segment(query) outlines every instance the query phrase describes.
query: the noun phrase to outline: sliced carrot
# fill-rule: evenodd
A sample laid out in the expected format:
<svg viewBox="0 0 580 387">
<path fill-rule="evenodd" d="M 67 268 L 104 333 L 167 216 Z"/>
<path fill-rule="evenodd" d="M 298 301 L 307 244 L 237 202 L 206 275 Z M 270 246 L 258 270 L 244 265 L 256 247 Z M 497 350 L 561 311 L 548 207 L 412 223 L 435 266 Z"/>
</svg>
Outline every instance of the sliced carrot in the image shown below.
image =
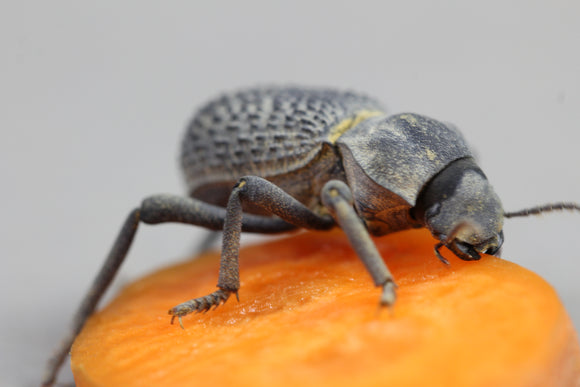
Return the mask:
<svg viewBox="0 0 580 387">
<path fill-rule="evenodd" d="M 219 264 L 219 254 L 210 254 L 157 272 L 129 286 L 109 305 L 91 318 L 72 348 L 72 369 L 78 386 L 364 386 L 559 386 L 580 385 L 580 347 L 572 324 L 553 288 L 537 275 L 505 260 L 486 255 L 476 262 L 461 261 L 442 248 L 451 265 L 443 265 L 433 254 L 434 239 L 424 230 L 413 230 L 375 239 L 379 250 L 395 276 L 398 286 L 398 300 L 392 309 L 377 307 L 380 293 L 340 232 L 308 233 L 243 249 L 240 255 L 240 302 L 233 297 L 224 305 L 207 313 L 183 317 L 184 329 L 169 323 L 168 309 L 188 299 L 205 295 L 215 290 Z"/>
</svg>

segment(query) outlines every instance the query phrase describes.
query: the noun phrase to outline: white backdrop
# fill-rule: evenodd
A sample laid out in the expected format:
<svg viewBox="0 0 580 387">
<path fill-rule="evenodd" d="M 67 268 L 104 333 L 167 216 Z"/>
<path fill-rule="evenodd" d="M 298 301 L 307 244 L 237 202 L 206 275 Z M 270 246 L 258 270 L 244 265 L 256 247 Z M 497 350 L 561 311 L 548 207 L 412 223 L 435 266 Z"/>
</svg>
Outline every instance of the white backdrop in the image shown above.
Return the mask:
<svg viewBox="0 0 580 387">
<path fill-rule="evenodd" d="M 408 2 L 358 2 L 355 8 L 337 1 L 315 2 L 191 2 L 103 1 L 86 4 L 71 1 L 3 2 L 0 6 L 0 99 L 1 237 L 0 386 L 37 384 L 44 360 L 59 339 L 90 280 L 101 263 L 126 214 L 147 194 L 185 191 L 177 167 L 178 142 L 194 108 L 223 90 L 262 83 L 293 83 L 358 89 L 384 100 L 392 112 L 413 111 L 457 124 L 477 151 L 481 165 L 509 210 L 556 200 L 580 201 L 580 49 L 580 3 L 575 1 L 521 2 L 489 1 L 484 2 L 426 1 Z M 504 257 L 537 272 L 555 286 L 578 327 L 580 323 L 579 213 L 506 221 Z M 184 226 L 142 227 L 116 286 L 165 263 L 186 257 L 202 229 Z"/>
</svg>

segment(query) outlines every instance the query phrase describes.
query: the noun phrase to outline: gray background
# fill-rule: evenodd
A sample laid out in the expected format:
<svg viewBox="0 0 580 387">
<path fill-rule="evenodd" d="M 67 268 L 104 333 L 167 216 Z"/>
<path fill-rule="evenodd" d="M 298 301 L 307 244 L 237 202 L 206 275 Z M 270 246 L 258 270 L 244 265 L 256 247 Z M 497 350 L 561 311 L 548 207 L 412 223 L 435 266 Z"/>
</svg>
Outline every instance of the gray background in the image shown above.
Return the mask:
<svg viewBox="0 0 580 387">
<path fill-rule="evenodd" d="M 178 141 L 195 107 L 224 90 L 263 83 L 294 83 L 358 89 L 381 98 L 393 112 L 415 111 L 457 124 L 477 151 L 482 165 L 508 210 L 556 200 L 580 201 L 580 130 L 580 8 L 577 1 L 526 2 L 357 2 L 355 7 L 341 2 L 183 2 L 104 1 L 85 4 L 70 1 L 20 2 L 0 4 L 0 88 L 1 248 L 0 385 L 31 385 L 38 380 L 42 364 L 62 333 L 81 296 L 99 266 L 125 215 L 148 193 L 185 191 L 177 167 Z M 579 216 L 568 214 L 507 221 L 504 257 L 541 274 L 555 286 L 578 327 L 580 323 Z M 189 254 L 202 231 L 192 227 L 168 225 L 142 228 L 116 285 Z"/>
</svg>

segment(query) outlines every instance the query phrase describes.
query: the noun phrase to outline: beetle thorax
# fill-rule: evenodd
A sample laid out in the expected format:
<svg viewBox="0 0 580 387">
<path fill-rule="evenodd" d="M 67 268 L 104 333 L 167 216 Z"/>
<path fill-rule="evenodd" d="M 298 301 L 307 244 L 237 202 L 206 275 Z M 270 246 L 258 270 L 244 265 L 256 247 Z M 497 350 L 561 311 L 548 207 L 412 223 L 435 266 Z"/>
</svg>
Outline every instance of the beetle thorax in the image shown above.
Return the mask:
<svg viewBox="0 0 580 387">
<path fill-rule="evenodd" d="M 451 126 L 424 116 L 410 113 L 404 113 L 391 116 L 378 116 L 367 119 L 349 130 L 336 141 L 342 160 L 347 179 L 355 200 L 355 207 L 371 233 L 378 235 L 424 225 L 421 221 L 410 216 L 410 211 L 416 204 L 418 196 L 424 185 L 453 161 L 471 155 L 461 135 Z"/>
<path fill-rule="evenodd" d="M 421 227 L 421 225 L 410 217 L 410 210 L 412 206 L 405 200 L 397 194 L 375 182 L 361 167 L 356 161 L 350 151 L 345 148 L 341 148 L 342 161 L 347 180 L 352 192 L 354 200 L 354 205 L 358 214 L 365 223 L 370 233 L 376 236 L 385 235 L 389 233 L 414 227 Z"/>
</svg>

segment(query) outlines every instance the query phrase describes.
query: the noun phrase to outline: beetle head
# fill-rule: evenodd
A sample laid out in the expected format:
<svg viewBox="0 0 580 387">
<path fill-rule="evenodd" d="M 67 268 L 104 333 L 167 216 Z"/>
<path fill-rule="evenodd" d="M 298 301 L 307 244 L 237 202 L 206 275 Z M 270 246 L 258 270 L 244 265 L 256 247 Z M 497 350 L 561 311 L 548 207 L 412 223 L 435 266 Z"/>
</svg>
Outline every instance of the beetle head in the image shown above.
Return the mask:
<svg viewBox="0 0 580 387">
<path fill-rule="evenodd" d="M 456 160 L 432 179 L 423 190 L 417 201 L 415 216 L 423 221 L 425 225 L 440 242 L 435 247 L 435 254 L 445 263 L 449 262 L 438 252 L 443 245 L 450 249 L 455 255 L 464 260 L 478 260 L 481 253 L 497 255 L 503 242 L 503 210 L 499 199 L 486 177 L 471 158 Z"/>
</svg>

